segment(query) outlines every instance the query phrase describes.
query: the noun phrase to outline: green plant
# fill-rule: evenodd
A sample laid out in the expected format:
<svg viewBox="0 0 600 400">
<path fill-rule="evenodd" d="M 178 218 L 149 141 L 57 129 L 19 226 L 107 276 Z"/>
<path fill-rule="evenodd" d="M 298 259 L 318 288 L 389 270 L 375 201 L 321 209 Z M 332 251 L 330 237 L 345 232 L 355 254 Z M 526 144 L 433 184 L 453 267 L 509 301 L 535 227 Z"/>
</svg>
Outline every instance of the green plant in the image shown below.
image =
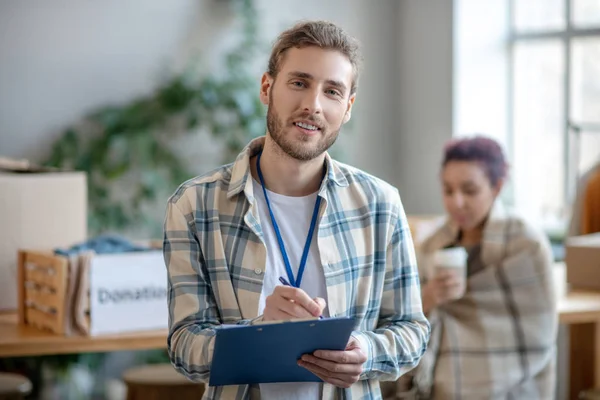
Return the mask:
<svg viewBox="0 0 600 400">
<path fill-rule="evenodd" d="M 89 230 L 92 235 L 115 231 L 142 231 L 145 235 L 158 236 L 162 233 L 162 214 L 148 211 L 148 205 L 160 203 L 182 182 L 194 176 L 172 147 L 174 141 L 200 129 L 210 132 L 225 147 L 224 162 L 232 162 L 234 157 L 251 138 L 264 134 L 264 109 L 258 98 L 258 80 L 247 70 L 261 46 L 257 31 L 257 14 L 252 0 L 238 0 L 231 3 L 239 12 L 242 22 L 241 41 L 225 58 L 225 69 L 219 73 L 200 77 L 192 70 L 171 77 L 149 95 L 120 106 L 109 106 L 93 112 L 77 124 L 67 129 L 55 143 L 45 165 L 85 171 L 88 178 Z"/>
</svg>

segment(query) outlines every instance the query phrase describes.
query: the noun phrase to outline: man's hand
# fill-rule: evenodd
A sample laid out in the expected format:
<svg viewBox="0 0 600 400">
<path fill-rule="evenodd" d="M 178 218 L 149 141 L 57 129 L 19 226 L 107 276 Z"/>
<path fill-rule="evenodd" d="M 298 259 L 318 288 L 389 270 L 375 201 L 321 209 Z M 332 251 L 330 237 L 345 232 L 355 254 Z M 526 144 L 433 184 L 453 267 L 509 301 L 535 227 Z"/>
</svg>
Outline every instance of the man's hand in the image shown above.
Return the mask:
<svg viewBox="0 0 600 400">
<path fill-rule="evenodd" d="M 265 307 L 263 314 L 263 321 L 283 320 L 318 317 L 321 315 L 326 306 L 325 300 L 321 298 L 312 299 L 306 292 L 298 288 L 287 286 L 276 286 L 272 294 L 266 298 Z"/>
<path fill-rule="evenodd" d="M 363 365 L 367 359 L 366 355 L 361 349 L 358 342 L 355 338 L 351 337 L 345 350 L 343 351 L 333 351 L 319 350 L 310 355 L 303 355 L 297 364 L 310 371 L 326 382 L 342 388 L 348 388 L 358 381 L 360 376 L 363 371 Z"/>
</svg>

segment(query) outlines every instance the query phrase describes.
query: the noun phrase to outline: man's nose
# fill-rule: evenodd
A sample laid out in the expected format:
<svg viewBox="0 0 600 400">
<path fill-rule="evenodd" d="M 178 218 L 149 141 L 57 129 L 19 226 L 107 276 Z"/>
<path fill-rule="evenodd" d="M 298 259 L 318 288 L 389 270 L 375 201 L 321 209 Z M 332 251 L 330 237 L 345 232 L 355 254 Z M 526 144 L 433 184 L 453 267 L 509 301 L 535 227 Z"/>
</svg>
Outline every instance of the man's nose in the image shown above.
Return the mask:
<svg viewBox="0 0 600 400">
<path fill-rule="evenodd" d="M 302 110 L 309 114 L 322 114 L 322 104 L 321 93 L 320 89 L 307 90 L 302 100 Z"/>
</svg>

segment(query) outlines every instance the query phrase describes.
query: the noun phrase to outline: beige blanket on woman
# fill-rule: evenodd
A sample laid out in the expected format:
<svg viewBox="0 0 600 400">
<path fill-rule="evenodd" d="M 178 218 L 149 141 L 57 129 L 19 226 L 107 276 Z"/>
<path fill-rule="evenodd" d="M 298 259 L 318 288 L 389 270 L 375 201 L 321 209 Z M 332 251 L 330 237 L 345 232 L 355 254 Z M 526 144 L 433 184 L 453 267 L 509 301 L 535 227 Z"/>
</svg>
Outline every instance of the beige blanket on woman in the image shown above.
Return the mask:
<svg viewBox="0 0 600 400">
<path fill-rule="evenodd" d="M 434 310 L 429 316 L 432 332 L 429 348 L 415 372 L 414 380 L 421 398 L 444 399 L 554 399 L 555 381 L 555 343 L 557 332 L 556 298 L 554 292 L 551 253 L 547 239 L 518 218 L 507 216 L 497 203 L 492 211 L 485 227 L 481 250 L 481 260 L 485 268 L 469 278 L 467 292 L 462 299 L 448 303 Z M 457 237 L 458 230 L 447 222 L 423 244 L 420 268 L 425 276 L 431 275 L 432 266 L 427 262 L 431 253 L 452 243 Z"/>
</svg>

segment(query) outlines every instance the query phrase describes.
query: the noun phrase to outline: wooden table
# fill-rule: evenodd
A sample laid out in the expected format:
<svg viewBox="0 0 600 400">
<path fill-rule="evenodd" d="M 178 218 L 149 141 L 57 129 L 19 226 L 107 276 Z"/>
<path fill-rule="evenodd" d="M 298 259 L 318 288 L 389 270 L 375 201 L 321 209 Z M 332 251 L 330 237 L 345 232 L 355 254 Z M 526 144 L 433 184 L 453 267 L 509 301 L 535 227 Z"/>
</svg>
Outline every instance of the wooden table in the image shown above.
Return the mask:
<svg viewBox="0 0 600 400">
<path fill-rule="evenodd" d="M 558 310 L 560 323 L 570 326 L 570 360 L 569 399 L 577 398 L 577 394 L 581 390 L 593 387 L 600 387 L 600 292 L 576 291 L 566 292 L 564 265 L 557 265 L 555 269 L 558 295 L 559 295 Z M 16 313 L 0 314 L 0 357 L 17 356 L 26 356 L 91 352 L 106 352 L 124 350 L 158 349 L 166 347 L 167 331 L 157 331 L 90 338 L 81 336 L 67 337 L 58 336 L 29 327 L 18 326 Z"/>
<path fill-rule="evenodd" d="M 596 291 L 573 290 L 566 292 L 566 277 L 564 264 L 560 263 L 555 266 L 555 279 L 557 292 L 559 297 L 558 310 L 560 323 L 569 326 L 569 360 L 568 399 L 577 399 L 582 390 L 593 388 L 600 388 L 600 292 Z M 558 379 L 564 379 L 559 375 Z"/>
<path fill-rule="evenodd" d="M 125 350 L 138 350 L 166 348 L 167 330 L 142 332 L 133 334 L 126 334 L 95 337 L 72 336 L 68 337 L 60 336 L 31 327 L 17 325 L 17 312 L 12 313 L 0 313 L 0 357 L 21 356 L 32 356 L 54 354 L 60 354 L 94 352 L 107 352 Z"/>
</svg>

